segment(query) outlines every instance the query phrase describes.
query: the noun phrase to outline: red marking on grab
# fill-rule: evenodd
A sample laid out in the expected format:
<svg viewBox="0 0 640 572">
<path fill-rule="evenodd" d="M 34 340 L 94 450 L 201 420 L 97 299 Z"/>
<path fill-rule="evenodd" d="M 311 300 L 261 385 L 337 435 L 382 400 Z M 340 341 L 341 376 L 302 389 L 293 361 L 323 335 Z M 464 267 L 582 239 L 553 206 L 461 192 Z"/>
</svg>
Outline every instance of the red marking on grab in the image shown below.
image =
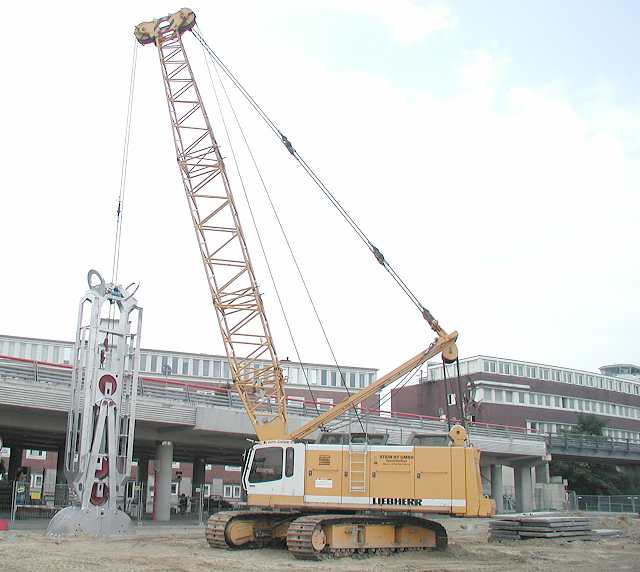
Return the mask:
<svg viewBox="0 0 640 572">
<path fill-rule="evenodd" d="M 115 394 L 117 387 L 117 383 L 115 378 L 110 374 L 105 374 L 100 377 L 98 384 L 99 389 L 103 395 L 107 396 Z"/>
</svg>

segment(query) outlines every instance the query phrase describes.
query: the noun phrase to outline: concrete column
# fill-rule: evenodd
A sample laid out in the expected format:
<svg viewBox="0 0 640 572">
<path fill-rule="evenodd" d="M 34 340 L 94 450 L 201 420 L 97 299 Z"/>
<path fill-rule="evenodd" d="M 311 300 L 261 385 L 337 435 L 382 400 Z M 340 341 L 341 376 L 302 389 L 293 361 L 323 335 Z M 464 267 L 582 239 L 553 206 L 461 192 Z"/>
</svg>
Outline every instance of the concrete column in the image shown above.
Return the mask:
<svg viewBox="0 0 640 572">
<path fill-rule="evenodd" d="M 550 484 L 549 462 L 543 464 L 535 466 L 536 483 L 541 484 Z"/>
<path fill-rule="evenodd" d="M 532 465 L 522 465 L 514 467 L 515 501 L 516 512 L 530 512 L 534 510 L 533 482 L 532 477 Z"/>
<path fill-rule="evenodd" d="M 63 485 L 67 483 L 66 476 L 64 472 L 65 458 L 65 451 L 63 447 L 61 447 L 57 450 L 56 471 L 56 486 Z"/>
<path fill-rule="evenodd" d="M 142 514 L 145 514 L 147 511 L 148 487 L 149 467 L 149 459 L 145 458 L 138 458 L 137 474 L 136 472 L 137 481 L 141 484 L 142 488 L 142 495 L 141 499 L 142 505 Z"/>
<path fill-rule="evenodd" d="M 156 452 L 155 475 L 154 491 L 155 499 L 155 520 L 160 521 L 170 521 L 171 482 L 173 451 L 173 444 L 169 441 L 163 441 L 158 444 Z"/>
<path fill-rule="evenodd" d="M 491 496 L 495 501 L 497 514 L 501 514 L 504 510 L 503 499 L 504 492 L 503 487 L 503 466 L 494 464 L 495 465 L 491 465 Z"/>
<path fill-rule="evenodd" d="M 23 449 L 19 448 L 15 446 L 11 446 L 10 451 L 9 466 L 7 470 L 7 477 L 9 481 L 15 481 L 17 477 L 19 469 L 21 468 L 22 464 Z"/>
<path fill-rule="evenodd" d="M 142 484 L 146 487 L 148 483 L 149 471 L 149 459 L 145 458 L 138 459 L 137 472 L 137 481 Z"/>
<path fill-rule="evenodd" d="M 205 460 L 200 458 L 195 458 L 193 464 L 193 478 L 192 482 L 193 486 L 192 495 L 196 495 L 196 489 L 201 487 L 205 482 L 205 473 L 206 465 Z"/>
<path fill-rule="evenodd" d="M 65 452 L 64 447 L 60 447 L 57 452 L 56 471 L 54 502 L 55 506 L 65 506 L 68 501 L 68 490 L 66 476 L 64 472 L 65 458 Z"/>
</svg>

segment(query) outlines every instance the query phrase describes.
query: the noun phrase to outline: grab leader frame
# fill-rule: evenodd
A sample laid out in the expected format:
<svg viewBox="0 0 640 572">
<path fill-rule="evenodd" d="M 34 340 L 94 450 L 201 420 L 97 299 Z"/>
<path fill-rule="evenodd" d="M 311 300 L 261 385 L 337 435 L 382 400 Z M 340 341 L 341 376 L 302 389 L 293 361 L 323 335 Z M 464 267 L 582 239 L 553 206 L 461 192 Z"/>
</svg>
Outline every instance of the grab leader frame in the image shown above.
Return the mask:
<svg viewBox="0 0 640 572">
<path fill-rule="evenodd" d="M 105 282 L 98 272 L 91 270 L 88 274 L 89 290 L 80 301 L 73 354 L 72 391 L 67 427 L 64 463 L 64 470 L 73 504 L 58 512 L 50 522 L 47 533 L 51 535 L 75 535 L 83 533 L 98 535 L 123 534 L 127 532 L 130 522 L 129 516 L 118 507 L 118 500 L 123 497 L 125 480 L 131 473 L 142 317 L 142 311 L 133 295 L 137 289 Z M 136 321 L 135 330 L 131 332 L 132 321 Z"/>
</svg>

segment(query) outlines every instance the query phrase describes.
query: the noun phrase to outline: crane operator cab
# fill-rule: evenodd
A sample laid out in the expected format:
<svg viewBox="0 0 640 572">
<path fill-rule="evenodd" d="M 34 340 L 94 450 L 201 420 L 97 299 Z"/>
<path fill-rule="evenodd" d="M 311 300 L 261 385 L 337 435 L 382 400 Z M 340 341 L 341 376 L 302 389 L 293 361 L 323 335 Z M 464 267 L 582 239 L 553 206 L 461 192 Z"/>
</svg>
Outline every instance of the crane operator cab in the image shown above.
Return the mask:
<svg viewBox="0 0 640 572">
<path fill-rule="evenodd" d="M 434 446 L 372 445 L 364 443 L 332 444 L 314 444 L 289 441 L 269 441 L 255 445 L 248 454 L 242 477 L 243 486 L 247 492 L 249 505 L 295 509 L 300 507 L 336 510 L 366 510 L 439 513 L 472 516 L 488 516 L 495 513 L 494 502 L 483 495 L 479 467 L 479 451 L 467 443 L 467 432 L 462 426 L 454 426 L 449 433 L 442 433 L 449 442 Z"/>
</svg>

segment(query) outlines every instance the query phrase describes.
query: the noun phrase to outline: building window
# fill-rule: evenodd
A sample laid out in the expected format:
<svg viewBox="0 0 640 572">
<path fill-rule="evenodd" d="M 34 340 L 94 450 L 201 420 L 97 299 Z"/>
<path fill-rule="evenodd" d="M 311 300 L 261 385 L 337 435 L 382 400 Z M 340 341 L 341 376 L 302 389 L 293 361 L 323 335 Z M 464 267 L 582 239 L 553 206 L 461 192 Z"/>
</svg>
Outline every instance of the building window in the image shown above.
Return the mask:
<svg viewBox="0 0 640 572">
<path fill-rule="evenodd" d="M 178 358 L 176 357 L 172 357 L 171 364 L 171 373 L 175 375 L 178 373 Z"/>
<path fill-rule="evenodd" d="M 304 397 L 298 396 L 288 396 L 287 399 L 287 405 L 288 407 L 299 408 L 303 408 L 304 406 Z"/>
<path fill-rule="evenodd" d="M 505 391 L 505 396 L 507 404 L 508 403 L 513 403 L 513 392 L 511 391 Z"/>
<path fill-rule="evenodd" d="M 209 375 L 210 365 L 210 361 L 208 360 L 203 360 L 202 363 L 203 367 L 202 372 L 202 376 L 204 377 L 208 377 Z"/>
<path fill-rule="evenodd" d="M 226 498 L 232 498 L 232 494 L 233 488 L 232 490 L 232 485 L 224 485 L 223 492 L 223 496 Z"/>
<path fill-rule="evenodd" d="M 59 363 L 60 359 L 60 347 L 56 346 L 54 346 L 53 350 L 53 354 L 52 361 L 55 363 Z"/>
<path fill-rule="evenodd" d="M 317 398 L 317 403 L 320 409 L 322 409 L 327 410 L 331 408 L 333 404 L 333 398 Z"/>
<path fill-rule="evenodd" d="M 37 450 L 27 449 L 26 452 L 26 459 L 42 460 L 46 460 L 46 451 L 42 450 Z"/>
<path fill-rule="evenodd" d="M 327 370 L 323 369 L 321 369 L 320 372 L 320 381 L 322 386 L 326 386 L 328 385 L 328 381 Z"/>
<path fill-rule="evenodd" d="M 222 362 L 222 377 L 226 379 L 230 379 L 229 365 L 227 361 Z"/>
<path fill-rule="evenodd" d="M 151 358 L 150 372 L 157 372 L 157 355 L 152 355 Z"/>
<path fill-rule="evenodd" d="M 331 380 L 331 385 L 332 387 L 336 387 L 337 385 L 337 372 L 333 371 L 330 372 Z"/>
<path fill-rule="evenodd" d="M 173 496 L 177 496 L 178 492 L 178 483 L 176 482 L 172 482 L 171 485 L 171 495 Z"/>
<path fill-rule="evenodd" d="M 233 488 L 233 498 L 238 499 L 240 498 L 241 494 L 241 489 L 240 485 L 234 485 Z"/>
<path fill-rule="evenodd" d="M 147 356 L 146 354 L 140 354 L 139 363 L 139 369 L 140 371 L 144 371 L 146 370 Z"/>
<path fill-rule="evenodd" d="M 318 370 L 314 368 L 307 368 L 306 371 L 308 378 L 308 382 L 315 385 L 318 384 Z"/>
<path fill-rule="evenodd" d="M 447 404 L 450 406 L 456 405 L 456 394 L 452 393 L 449 393 L 447 396 Z"/>
<path fill-rule="evenodd" d="M 518 392 L 518 401 L 520 404 L 524 404 L 525 402 L 525 396 L 524 392 Z"/>
<path fill-rule="evenodd" d="M 351 388 L 355 388 L 356 386 L 356 374 L 352 372 L 350 374 L 350 382 L 349 384 Z"/>
<path fill-rule="evenodd" d="M 502 390 L 496 389 L 495 392 L 495 401 L 500 403 L 504 401 L 504 391 Z"/>
<path fill-rule="evenodd" d="M 195 376 L 199 376 L 200 374 L 200 360 L 198 359 L 192 359 L 192 375 Z"/>
<path fill-rule="evenodd" d="M 182 374 L 183 376 L 187 376 L 188 374 L 189 360 L 185 358 L 182 361 Z"/>
<path fill-rule="evenodd" d="M 220 361 L 216 360 L 214 360 L 213 365 L 213 376 L 218 378 L 221 377 L 221 373 L 222 365 Z"/>
</svg>

